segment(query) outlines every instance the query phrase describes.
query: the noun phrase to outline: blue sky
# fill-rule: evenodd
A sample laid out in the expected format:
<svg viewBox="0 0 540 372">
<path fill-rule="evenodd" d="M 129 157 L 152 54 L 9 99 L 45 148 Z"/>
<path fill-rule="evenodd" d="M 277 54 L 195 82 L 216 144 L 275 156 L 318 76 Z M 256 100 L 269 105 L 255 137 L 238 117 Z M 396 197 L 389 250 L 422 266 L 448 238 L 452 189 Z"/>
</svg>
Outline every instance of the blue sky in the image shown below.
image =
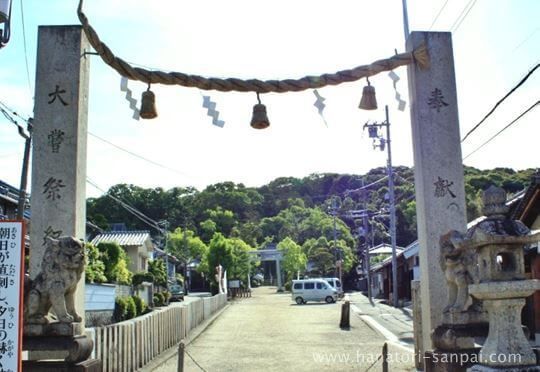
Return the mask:
<svg viewBox="0 0 540 372">
<path fill-rule="evenodd" d="M 259 132 L 248 126 L 256 94 L 204 92 L 192 88 L 152 86 L 157 98 L 159 118 L 151 121 L 134 121 L 120 86 L 120 76 L 94 55 L 91 62 L 90 84 L 88 158 L 88 177 L 104 190 L 120 181 L 147 187 L 195 186 L 199 189 L 210 183 L 229 180 L 256 187 L 280 176 L 303 176 L 318 172 L 362 173 L 385 164 L 387 154 L 374 150 L 362 127 L 367 120 L 384 120 L 384 104 L 389 104 L 394 164 L 413 166 L 409 105 L 404 112 L 398 112 L 391 79 L 384 73 L 370 79 L 377 91 L 379 110 L 368 112 L 357 109 L 364 81 L 320 89 L 319 93 L 325 98 L 327 127 L 313 106 L 314 92 L 261 95 L 272 126 Z M 86 0 L 84 10 L 99 35 L 117 55 L 128 61 L 157 69 L 220 77 L 283 79 L 328 73 L 369 63 L 405 50 L 401 0 L 355 1 L 206 1 Z M 462 137 L 534 66 L 540 62 L 540 0 L 452 0 L 447 2 L 436 22 L 431 26 L 446 0 L 408 0 L 410 31 L 452 31 Z M 23 39 L 21 0 L 13 0 L 12 35 L 10 43 L 0 51 L 0 100 L 25 117 L 32 116 L 38 25 L 78 24 L 76 13 L 77 0 L 23 0 L 26 44 Z M 521 169 L 539 166 L 538 143 L 540 112 L 538 107 L 482 149 L 465 160 L 465 164 L 483 169 L 499 166 Z M 540 96 L 540 70 L 502 105 L 482 127 L 463 143 L 464 157 L 534 103 Z M 23 145 L 15 127 L 2 117 L 0 121 L 0 178 L 15 186 L 19 183 Z M 202 94 L 209 94 L 216 103 L 225 128 L 214 127 L 202 106 Z M 406 68 L 400 68 L 395 71 L 401 78 L 397 86 L 401 95 L 408 101 Z M 164 166 L 160 167 L 122 151 L 100 140 L 96 136 Z M 130 81 L 129 86 L 138 100 L 146 85 Z M 97 195 L 101 192 L 88 184 L 87 195 Z"/>
</svg>

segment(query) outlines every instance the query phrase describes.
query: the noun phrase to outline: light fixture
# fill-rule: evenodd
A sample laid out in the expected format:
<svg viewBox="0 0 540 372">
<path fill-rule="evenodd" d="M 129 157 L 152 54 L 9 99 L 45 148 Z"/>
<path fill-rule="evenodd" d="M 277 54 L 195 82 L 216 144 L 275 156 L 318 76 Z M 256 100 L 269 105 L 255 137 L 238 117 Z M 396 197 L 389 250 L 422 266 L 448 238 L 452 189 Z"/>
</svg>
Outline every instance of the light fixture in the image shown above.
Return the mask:
<svg viewBox="0 0 540 372">
<path fill-rule="evenodd" d="M 0 0 L 0 24 L 4 24 L 2 30 L 0 30 L 0 48 L 4 47 L 8 42 L 10 38 L 10 29 L 11 7 L 11 0 Z"/>
<path fill-rule="evenodd" d="M 141 118 L 146 119 L 152 119 L 158 116 L 155 105 L 155 97 L 154 93 L 150 89 L 150 83 L 146 91 L 142 93 L 141 106 L 140 112 L 139 114 Z"/>
<path fill-rule="evenodd" d="M 374 87 L 370 85 L 369 78 L 366 78 L 368 86 L 364 86 L 361 99 L 359 106 L 360 109 L 369 110 L 373 110 L 377 109 L 377 104 L 375 92 L 375 88 Z"/>
<path fill-rule="evenodd" d="M 251 123 L 251 127 L 257 129 L 263 129 L 267 128 L 270 124 L 268 119 L 265 105 L 262 104 L 260 100 L 259 94 L 257 91 L 257 97 L 258 103 L 254 105 L 253 109 L 253 113 Z"/>
</svg>

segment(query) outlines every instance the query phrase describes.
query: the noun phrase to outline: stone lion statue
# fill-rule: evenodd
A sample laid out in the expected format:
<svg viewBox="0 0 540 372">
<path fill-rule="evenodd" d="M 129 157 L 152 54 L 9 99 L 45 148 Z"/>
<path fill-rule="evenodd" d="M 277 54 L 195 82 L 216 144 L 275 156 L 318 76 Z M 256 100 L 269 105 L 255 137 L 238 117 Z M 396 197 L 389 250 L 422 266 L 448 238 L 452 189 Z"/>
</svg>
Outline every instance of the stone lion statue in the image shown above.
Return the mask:
<svg viewBox="0 0 540 372">
<path fill-rule="evenodd" d="M 464 236 L 458 231 L 453 230 L 441 236 L 439 245 L 441 250 L 440 255 L 440 266 L 444 273 L 448 287 L 448 303 L 442 312 L 461 312 L 467 310 L 466 306 L 469 298 L 468 285 L 476 282 L 478 277 L 476 266 L 476 252 L 471 249 L 466 249 L 462 243 L 464 242 Z"/>
<path fill-rule="evenodd" d="M 84 243 L 76 238 L 65 236 L 57 239 L 47 238 L 47 245 L 42 262 L 41 271 L 36 278 L 25 283 L 25 296 L 24 319 L 26 324 L 49 324 L 48 316 L 51 307 L 59 322 L 66 323 L 79 322 L 83 319 L 76 313 L 74 295 L 85 266 L 85 256 Z"/>
</svg>

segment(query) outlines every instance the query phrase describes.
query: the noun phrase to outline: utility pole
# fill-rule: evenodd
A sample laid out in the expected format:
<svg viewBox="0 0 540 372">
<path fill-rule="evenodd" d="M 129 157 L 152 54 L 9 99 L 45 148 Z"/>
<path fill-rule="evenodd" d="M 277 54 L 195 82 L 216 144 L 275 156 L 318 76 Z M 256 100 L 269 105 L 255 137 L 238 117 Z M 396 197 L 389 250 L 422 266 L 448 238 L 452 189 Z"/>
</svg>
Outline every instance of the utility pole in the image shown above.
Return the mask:
<svg viewBox="0 0 540 372">
<path fill-rule="evenodd" d="M 333 241 L 334 261 L 334 277 L 338 277 L 337 272 L 337 238 L 336 225 L 336 221 L 337 205 L 335 197 L 332 200 L 332 205 L 333 225 Z"/>
<path fill-rule="evenodd" d="M 362 215 L 364 235 L 365 236 L 364 253 L 365 266 L 366 274 L 366 278 L 368 298 L 371 304 L 372 302 L 372 290 L 371 285 L 370 266 L 370 255 L 369 250 L 370 246 L 368 240 L 369 233 L 367 203 L 366 190 L 362 189 L 363 208 L 364 208 L 363 215 Z M 364 181 L 362 178 L 362 188 L 364 187 Z"/>
<path fill-rule="evenodd" d="M 392 250 L 392 302 L 394 307 L 398 307 L 398 294 L 397 271 L 396 237 L 395 205 L 394 188 L 393 173 L 391 153 L 390 124 L 389 119 L 388 107 L 386 104 L 385 109 L 386 117 L 384 123 L 365 123 L 364 128 L 368 128 L 369 137 L 374 139 L 374 147 L 379 147 L 382 152 L 386 146 L 387 152 L 387 168 L 389 195 L 390 219 L 390 230 Z M 378 135 L 378 128 L 386 126 L 386 139 Z M 380 140 L 378 144 L 376 144 L 376 139 Z"/>
<path fill-rule="evenodd" d="M 185 256 L 183 257 L 186 257 L 184 263 L 184 295 L 188 295 L 189 291 L 188 290 L 188 286 L 190 283 L 187 276 L 188 272 L 187 268 L 188 262 L 187 256 L 188 251 L 187 230 L 187 226 L 186 219 L 184 218 L 183 239 L 184 248 Z"/>
<path fill-rule="evenodd" d="M 30 154 L 31 145 L 32 129 L 32 118 L 30 118 L 27 123 L 27 127 L 28 135 L 25 136 L 25 145 L 24 150 L 23 163 L 21 175 L 21 179 L 19 191 L 19 196 L 17 214 L 17 219 L 22 221 L 24 216 L 24 212 L 26 201 L 26 194 L 28 174 L 28 170 Z"/>
</svg>

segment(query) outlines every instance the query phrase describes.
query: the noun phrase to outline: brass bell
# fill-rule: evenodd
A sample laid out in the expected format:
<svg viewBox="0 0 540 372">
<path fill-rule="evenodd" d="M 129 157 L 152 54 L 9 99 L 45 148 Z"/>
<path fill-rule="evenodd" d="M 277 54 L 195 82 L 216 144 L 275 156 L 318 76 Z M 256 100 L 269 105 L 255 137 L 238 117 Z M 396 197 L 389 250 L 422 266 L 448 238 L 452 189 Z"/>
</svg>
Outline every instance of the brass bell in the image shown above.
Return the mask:
<svg viewBox="0 0 540 372">
<path fill-rule="evenodd" d="M 141 118 L 146 119 L 152 119 L 158 117 L 155 105 L 155 94 L 151 91 L 149 86 L 148 90 L 142 93 L 141 106 L 140 112 L 139 114 Z"/>
<path fill-rule="evenodd" d="M 361 99 L 359 106 L 360 109 L 369 110 L 373 110 L 377 109 L 377 104 L 375 92 L 375 88 L 374 87 L 370 85 L 369 79 L 367 79 L 368 85 L 363 88 L 363 91 Z"/>
<path fill-rule="evenodd" d="M 262 104 L 259 98 L 259 93 L 257 93 L 257 98 L 259 102 L 258 104 L 254 105 L 253 110 L 253 114 L 251 122 L 251 127 L 255 128 L 256 129 L 264 129 L 268 127 L 270 125 L 268 117 L 267 118 L 266 106 Z"/>
</svg>

